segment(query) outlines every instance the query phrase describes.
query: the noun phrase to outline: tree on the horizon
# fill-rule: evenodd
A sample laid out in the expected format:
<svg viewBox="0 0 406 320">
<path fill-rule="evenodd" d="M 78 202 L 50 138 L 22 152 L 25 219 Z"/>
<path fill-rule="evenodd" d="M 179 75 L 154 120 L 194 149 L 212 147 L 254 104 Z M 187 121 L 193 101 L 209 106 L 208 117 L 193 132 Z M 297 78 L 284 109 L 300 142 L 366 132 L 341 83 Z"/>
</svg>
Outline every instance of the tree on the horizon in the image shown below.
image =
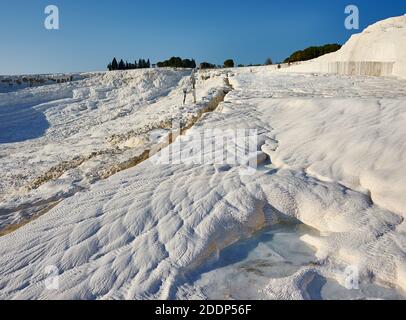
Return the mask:
<svg viewBox="0 0 406 320">
<path fill-rule="evenodd" d="M 200 69 L 216 69 L 216 65 L 206 62 L 202 62 L 200 65 Z"/>
<path fill-rule="evenodd" d="M 112 65 L 111 66 L 112 70 L 118 70 L 118 64 L 116 59 L 115 56 L 112 62 Z"/>
<path fill-rule="evenodd" d="M 125 69 L 125 65 L 123 60 L 121 59 L 118 66 L 118 70 L 124 70 Z"/>
<path fill-rule="evenodd" d="M 271 58 L 267 58 L 265 62 L 265 65 L 273 65 L 273 62 Z"/>
<path fill-rule="evenodd" d="M 192 68 L 192 69 L 196 68 L 196 63 L 194 59 L 190 60 L 191 59 L 182 59 L 179 57 L 171 57 L 170 59 L 160 62 L 157 63 L 157 66 L 161 68 L 165 67 L 180 68 Z"/>
<path fill-rule="evenodd" d="M 123 59 L 121 59 L 119 63 L 117 63 L 117 59 L 115 57 L 112 62 L 107 65 L 108 70 L 110 71 L 119 70 L 131 70 L 141 68 L 150 68 L 151 66 L 150 60 L 149 58 L 147 62 L 145 59 L 139 59 L 138 64 L 136 60 L 134 63 L 133 63 L 126 61 L 125 63 Z"/>
<path fill-rule="evenodd" d="M 224 62 L 224 67 L 227 68 L 233 68 L 235 64 L 234 65 L 234 61 L 233 59 L 229 59 Z"/>
<path fill-rule="evenodd" d="M 306 49 L 294 52 L 291 56 L 284 61 L 286 63 L 291 63 L 301 61 L 305 61 L 317 58 L 323 55 L 337 51 L 341 49 L 341 45 L 337 44 L 328 44 L 326 45 L 317 47 L 315 46 L 307 48 Z"/>
</svg>

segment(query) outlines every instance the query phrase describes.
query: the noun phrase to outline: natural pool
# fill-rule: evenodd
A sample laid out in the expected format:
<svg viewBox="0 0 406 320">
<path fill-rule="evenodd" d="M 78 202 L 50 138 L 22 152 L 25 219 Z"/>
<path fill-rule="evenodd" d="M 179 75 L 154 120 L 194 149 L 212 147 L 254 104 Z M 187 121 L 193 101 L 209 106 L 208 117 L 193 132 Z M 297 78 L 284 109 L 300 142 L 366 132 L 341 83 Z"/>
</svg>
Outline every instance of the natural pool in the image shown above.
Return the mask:
<svg viewBox="0 0 406 320">
<path fill-rule="evenodd" d="M 274 226 L 266 228 L 248 239 L 242 240 L 221 251 L 217 256 L 200 268 L 187 276 L 187 283 L 180 288 L 177 294 L 178 298 L 191 298 L 215 300 L 231 299 L 236 300 L 269 299 L 262 291 L 268 284 L 270 280 L 283 278 L 291 276 L 304 267 L 314 265 L 317 261 L 314 250 L 299 238 L 306 234 L 318 234 L 315 230 L 297 221 L 285 221 Z M 315 276 L 306 287 L 306 292 L 309 299 L 319 300 L 354 299 L 405 299 L 397 290 L 370 283 L 360 283 L 358 290 L 349 290 L 339 284 L 336 280 L 325 278 L 321 276 Z"/>
</svg>

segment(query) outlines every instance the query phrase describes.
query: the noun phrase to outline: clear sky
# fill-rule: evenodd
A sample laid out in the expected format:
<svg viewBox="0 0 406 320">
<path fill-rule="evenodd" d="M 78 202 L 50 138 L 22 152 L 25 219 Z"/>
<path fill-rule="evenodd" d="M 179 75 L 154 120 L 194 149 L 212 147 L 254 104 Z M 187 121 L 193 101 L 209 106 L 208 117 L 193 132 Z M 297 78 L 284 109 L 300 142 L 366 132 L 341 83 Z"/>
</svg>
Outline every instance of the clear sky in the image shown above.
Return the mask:
<svg viewBox="0 0 406 320">
<path fill-rule="evenodd" d="M 149 58 L 154 62 L 174 56 L 221 64 L 226 58 L 233 58 L 238 64 L 263 63 L 268 56 L 275 61 L 282 61 L 293 52 L 311 45 L 319 45 L 327 43 L 345 43 L 352 34 L 359 32 L 344 29 L 344 8 L 349 4 L 358 5 L 360 12 L 360 24 L 361 30 L 370 24 L 382 19 L 406 13 L 406 0 L 208 0 L 5 0 L 0 0 L 0 74 L 42 73 L 105 70 L 108 62 L 115 56 L 130 61 L 140 58 Z M 44 28 L 44 8 L 51 4 L 58 5 L 60 12 L 60 30 L 49 31 Z"/>
</svg>

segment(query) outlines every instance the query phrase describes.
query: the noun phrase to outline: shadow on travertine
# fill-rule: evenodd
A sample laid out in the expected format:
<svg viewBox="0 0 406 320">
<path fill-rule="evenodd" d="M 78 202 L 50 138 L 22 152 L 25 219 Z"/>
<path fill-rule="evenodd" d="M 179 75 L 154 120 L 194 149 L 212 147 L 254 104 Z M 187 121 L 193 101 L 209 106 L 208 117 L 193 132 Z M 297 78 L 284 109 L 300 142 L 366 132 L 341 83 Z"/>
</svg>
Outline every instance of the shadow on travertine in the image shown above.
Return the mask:
<svg viewBox="0 0 406 320">
<path fill-rule="evenodd" d="M 42 112 L 37 110 L 31 106 L 22 106 L 17 108 L 14 106 L 10 107 L 6 106 L 0 108 L 0 144 L 23 142 L 23 141 L 35 139 L 43 136 L 50 125 L 45 116 Z"/>
</svg>

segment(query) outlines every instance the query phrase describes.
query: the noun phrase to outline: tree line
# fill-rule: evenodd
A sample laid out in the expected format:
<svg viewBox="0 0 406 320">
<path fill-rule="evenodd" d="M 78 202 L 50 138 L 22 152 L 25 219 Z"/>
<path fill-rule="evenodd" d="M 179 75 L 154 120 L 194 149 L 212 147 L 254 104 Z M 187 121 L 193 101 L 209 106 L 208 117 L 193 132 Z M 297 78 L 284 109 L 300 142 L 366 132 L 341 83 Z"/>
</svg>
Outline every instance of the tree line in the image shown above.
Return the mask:
<svg viewBox="0 0 406 320">
<path fill-rule="evenodd" d="M 173 57 L 169 59 L 161 62 L 156 63 L 158 64 L 156 65 L 161 68 L 164 67 L 183 68 L 192 68 L 192 69 L 196 68 L 196 63 L 194 59 L 182 59 L 179 57 Z"/>
<path fill-rule="evenodd" d="M 147 60 L 143 59 L 139 59 L 138 62 L 136 60 L 134 63 L 124 62 L 122 58 L 119 63 L 116 58 L 114 58 L 111 63 L 109 63 L 107 67 L 109 71 L 122 70 L 143 69 L 152 67 L 149 59 Z"/>
<path fill-rule="evenodd" d="M 169 59 L 161 62 L 157 62 L 157 67 L 161 67 L 160 68 L 164 67 L 185 68 L 191 68 L 193 69 L 197 67 L 197 65 L 194 59 L 182 59 L 179 57 L 173 57 Z M 229 59 L 224 62 L 224 65 L 220 66 L 207 62 L 204 62 L 200 63 L 199 68 L 201 69 L 205 69 L 228 68 L 233 68 L 235 64 L 233 60 Z"/>
<path fill-rule="evenodd" d="M 314 46 L 294 52 L 291 56 L 284 60 L 284 63 L 291 63 L 301 61 L 305 61 L 314 59 L 326 54 L 338 51 L 342 46 L 338 44 L 328 44 L 321 46 Z M 150 60 L 140 59 L 132 63 L 124 62 L 122 58 L 119 63 L 115 57 L 112 62 L 108 64 L 108 70 L 112 71 L 115 70 L 125 70 L 151 68 Z M 156 63 L 156 66 L 161 68 L 165 67 L 180 68 L 189 68 L 193 69 L 197 67 L 196 61 L 193 59 L 183 59 L 179 57 L 171 57 L 170 59 Z M 199 64 L 200 69 L 232 68 L 235 66 L 234 59 L 227 59 L 224 64 L 219 66 L 207 62 L 203 62 Z M 272 59 L 268 58 L 263 65 L 272 65 L 273 63 Z M 253 64 L 247 66 L 259 66 L 262 64 L 254 65 Z M 243 67 L 245 66 L 239 63 L 238 67 Z"/>
<path fill-rule="evenodd" d="M 287 63 L 291 63 L 301 61 L 305 61 L 314 59 L 326 54 L 334 52 L 339 50 L 342 46 L 338 44 L 326 44 L 328 45 L 320 46 L 314 46 L 307 48 L 306 49 L 294 52 L 294 53 L 283 62 Z"/>
<path fill-rule="evenodd" d="M 118 62 L 115 57 L 108 65 L 107 67 L 109 71 L 122 70 L 128 70 L 137 69 L 150 68 L 151 66 L 150 60 L 140 59 L 132 63 L 126 62 L 122 59 Z M 179 57 L 171 57 L 170 59 L 163 61 L 157 63 L 156 66 L 160 68 L 168 67 L 175 68 L 188 68 L 195 69 L 197 66 L 195 59 L 183 59 Z M 217 65 L 207 62 L 203 62 L 199 64 L 199 69 L 206 69 L 229 68 L 233 68 L 236 66 L 233 59 L 226 59 L 223 65 Z M 272 59 L 268 58 L 265 63 L 265 65 L 272 65 Z M 245 67 L 241 63 L 238 67 Z M 259 66 L 262 64 L 253 65 L 247 66 Z M 153 67 L 156 65 L 152 65 Z"/>
</svg>

